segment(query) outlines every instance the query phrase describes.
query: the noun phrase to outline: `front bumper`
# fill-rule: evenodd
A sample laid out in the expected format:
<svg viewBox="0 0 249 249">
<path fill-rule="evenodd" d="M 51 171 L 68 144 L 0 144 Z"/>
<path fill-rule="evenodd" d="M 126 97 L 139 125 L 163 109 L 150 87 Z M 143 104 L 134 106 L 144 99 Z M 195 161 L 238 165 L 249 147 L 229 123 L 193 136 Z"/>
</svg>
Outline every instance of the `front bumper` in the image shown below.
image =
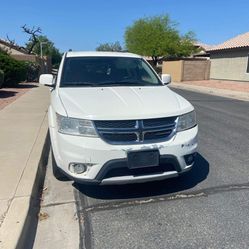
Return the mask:
<svg viewBox="0 0 249 249">
<path fill-rule="evenodd" d="M 135 182 L 142 182 L 158 180 L 174 177 L 191 169 L 193 162 L 191 164 L 187 164 L 184 158 L 185 155 L 194 154 L 197 148 L 197 140 L 198 126 L 197 126 L 185 131 L 179 132 L 168 141 L 164 142 L 147 144 L 125 145 L 112 145 L 105 142 L 99 138 L 94 138 L 75 136 L 66 135 L 58 133 L 56 128 L 50 127 L 50 133 L 52 146 L 55 160 L 59 168 L 70 178 L 77 182 L 95 183 L 102 184 L 123 184 Z M 149 149 L 158 149 L 160 154 L 160 166 L 162 164 L 166 165 L 165 171 L 161 170 L 153 170 L 136 173 L 127 169 L 127 152 L 130 151 L 151 150 Z M 69 171 L 69 164 L 74 162 L 88 164 L 87 171 L 81 174 L 74 174 Z M 118 170 L 124 171 L 124 175 L 117 173 Z M 113 172 L 116 172 L 116 176 Z"/>
</svg>

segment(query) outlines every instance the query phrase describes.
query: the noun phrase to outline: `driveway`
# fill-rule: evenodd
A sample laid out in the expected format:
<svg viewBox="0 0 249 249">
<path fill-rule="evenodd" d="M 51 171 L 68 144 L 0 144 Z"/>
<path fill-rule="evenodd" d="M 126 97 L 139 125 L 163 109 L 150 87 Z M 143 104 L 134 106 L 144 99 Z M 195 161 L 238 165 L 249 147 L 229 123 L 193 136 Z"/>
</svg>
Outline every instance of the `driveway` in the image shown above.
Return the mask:
<svg viewBox="0 0 249 249">
<path fill-rule="evenodd" d="M 187 248 L 228 248 L 245 249 L 249 248 L 249 179 L 249 102 L 238 101 L 199 93 L 181 90 L 174 90 L 189 100 L 196 108 L 199 126 L 199 151 L 196 164 L 192 171 L 185 175 L 178 178 L 153 183 L 119 186 L 105 186 L 107 187 L 79 185 L 72 182 L 60 182 L 53 178 L 51 171 L 51 158 L 49 160 L 41 210 L 35 241 L 34 248 L 73 248 L 100 249 L 161 248 Z"/>
<path fill-rule="evenodd" d="M 24 94 L 31 89 L 38 86 L 34 83 L 21 83 L 14 87 L 10 87 L 0 88 L 0 110 L 4 108 L 6 106 L 13 102 Z"/>
</svg>

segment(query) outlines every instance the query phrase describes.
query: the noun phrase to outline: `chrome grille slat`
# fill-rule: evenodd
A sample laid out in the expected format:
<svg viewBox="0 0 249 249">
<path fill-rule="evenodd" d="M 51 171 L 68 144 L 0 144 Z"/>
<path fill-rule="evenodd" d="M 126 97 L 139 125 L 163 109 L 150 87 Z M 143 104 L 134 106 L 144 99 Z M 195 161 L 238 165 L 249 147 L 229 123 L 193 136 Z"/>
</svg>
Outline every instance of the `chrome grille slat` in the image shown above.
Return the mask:
<svg viewBox="0 0 249 249">
<path fill-rule="evenodd" d="M 109 130 L 98 130 L 99 133 L 112 134 L 124 134 L 135 133 L 137 132 L 137 128 L 136 130 L 134 129 L 130 129 L 132 130 L 111 130 L 113 131 Z"/>
<path fill-rule="evenodd" d="M 175 125 L 170 125 L 172 126 L 166 126 L 164 127 L 160 126 L 162 127 L 157 127 L 143 128 L 144 131 L 155 131 L 166 130 L 170 130 L 174 129 Z"/>
<path fill-rule="evenodd" d="M 98 131 L 101 132 L 126 132 L 137 131 L 137 128 L 121 128 L 123 129 L 119 128 L 112 128 L 114 129 L 106 128 L 98 128 Z"/>
<path fill-rule="evenodd" d="M 171 138 L 175 133 L 176 129 L 177 117 L 168 117 L 170 118 L 165 118 L 137 120 L 125 120 L 115 121 L 117 120 L 111 121 L 112 120 L 106 121 L 94 121 L 94 124 L 101 138 L 107 142 L 111 144 L 124 144 L 143 143 L 154 142 L 165 141 Z"/>
</svg>

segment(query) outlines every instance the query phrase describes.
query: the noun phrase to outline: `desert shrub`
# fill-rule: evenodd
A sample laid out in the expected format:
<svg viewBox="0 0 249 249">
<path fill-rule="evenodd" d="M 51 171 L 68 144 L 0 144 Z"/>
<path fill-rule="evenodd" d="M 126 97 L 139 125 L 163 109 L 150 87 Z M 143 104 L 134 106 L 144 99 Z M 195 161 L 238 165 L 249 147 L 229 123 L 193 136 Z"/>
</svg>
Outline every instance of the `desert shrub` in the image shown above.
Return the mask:
<svg viewBox="0 0 249 249">
<path fill-rule="evenodd" d="M 26 62 L 27 70 L 26 80 L 29 82 L 38 81 L 38 78 L 40 69 L 40 65 L 38 63 L 34 62 Z"/>
</svg>

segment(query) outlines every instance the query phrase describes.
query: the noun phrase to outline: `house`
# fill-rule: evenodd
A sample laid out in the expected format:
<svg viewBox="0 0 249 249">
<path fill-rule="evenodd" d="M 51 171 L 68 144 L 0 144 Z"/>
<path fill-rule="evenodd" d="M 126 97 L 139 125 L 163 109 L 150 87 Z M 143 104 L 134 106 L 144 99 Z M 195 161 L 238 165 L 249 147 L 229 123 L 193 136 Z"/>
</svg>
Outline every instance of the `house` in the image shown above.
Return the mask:
<svg viewBox="0 0 249 249">
<path fill-rule="evenodd" d="M 206 44 L 199 42 L 195 42 L 194 45 L 198 52 L 194 53 L 192 56 L 196 58 L 198 57 L 209 58 L 210 56 L 208 52 L 206 52 L 214 47 L 215 46 Z"/>
<path fill-rule="evenodd" d="M 249 32 L 242 34 L 235 37 L 209 49 L 207 51 L 210 55 L 211 64 L 210 73 L 210 79 L 234 80 L 239 81 L 249 81 Z"/>
<path fill-rule="evenodd" d="M 11 55 L 15 56 L 16 55 L 25 55 L 29 53 L 25 50 L 26 49 L 15 44 L 13 44 L 7 41 L 0 39 L 0 49 L 1 49 L 7 52 Z"/>
<path fill-rule="evenodd" d="M 51 72 L 52 68 L 51 59 L 50 57 L 44 56 L 41 58 L 40 56 L 33 54 L 29 54 L 27 50 L 24 48 L 12 43 L 2 39 L 0 39 L 0 49 L 4 50 L 5 51 L 13 58 L 17 60 L 22 61 L 32 62 L 38 64 L 39 64 L 39 74 Z"/>
</svg>

